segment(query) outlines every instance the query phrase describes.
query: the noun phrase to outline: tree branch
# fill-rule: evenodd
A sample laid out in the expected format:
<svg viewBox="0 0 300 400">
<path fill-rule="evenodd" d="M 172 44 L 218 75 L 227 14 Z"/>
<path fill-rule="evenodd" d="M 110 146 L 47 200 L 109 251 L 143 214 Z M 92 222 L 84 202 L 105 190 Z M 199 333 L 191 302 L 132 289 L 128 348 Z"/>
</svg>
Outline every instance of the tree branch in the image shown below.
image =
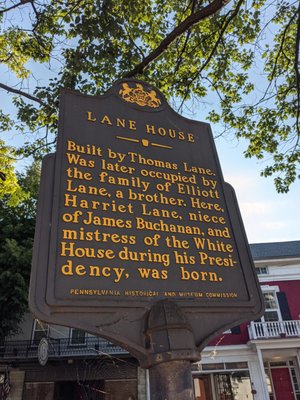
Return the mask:
<svg viewBox="0 0 300 400">
<path fill-rule="evenodd" d="M 269 78 L 269 83 L 262 98 L 262 101 L 268 93 L 269 90 L 273 81 L 278 64 L 278 60 L 279 60 L 281 54 L 284 54 L 283 49 L 284 49 L 284 45 L 286 38 L 286 37 L 288 30 L 294 19 L 297 14 L 298 13 L 294 13 L 292 17 L 290 19 L 283 32 L 282 37 L 280 42 L 280 46 L 278 50 L 273 64 L 273 68 Z"/>
<path fill-rule="evenodd" d="M 21 0 L 20 2 L 8 8 L 0 10 L 0 15 L 11 10 L 23 5 L 27 3 L 32 3 L 32 0 Z"/>
<path fill-rule="evenodd" d="M 296 130 L 298 135 L 297 144 L 299 143 L 300 135 L 299 131 L 300 129 L 299 125 L 300 113 L 300 82 L 299 61 L 299 52 L 300 32 L 300 4 L 299 2 L 298 10 L 297 27 L 295 43 L 295 56 L 294 65 L 296 80 L 297 103 L 296 127 Z"/>
<path fill-rule="evenodd" d="M 186 91 L 185 95 L 182 100 L 180 107 L 179 106 L 178 111 L 180 111 L 187 97 L 190 85 L 194 82 L 207 66 L 210 62 L 218 47 L 222 40 L 224 34 L 227 28 L 231 21 L 235 18 L 239 11 L 242 4 L 243 4 L 244 0 L 239 0 L 235 9 L 228 12 L 225 17 L 224 22 L 222 25 L 220 33 L 210 53 L 201 67 L 192 77 L 189 82 L 188 86 L 186 87 Z"/>
<path fill-rule="evenodd" d="M 2 83 L 0 83 L 0 88 L 1 88 L 9 92 L 17 94 L 27 98 L 30 100 L 37 102 L 42 105 L 44 105 L 46 104 L 39 99 L 38 98 L 27 93 L 17 89 L 15 89 L 6 85 Z"/>
<path fill-rule="evenodd" d="M 221 8 L 227 4 L 228 0 L 215 0 L 204 8 L 192 14 L 188 17 L 176 27 L 173 31 L 168 34 L 166 38 L 162 40 L 158 47 L 153 50 L 145 59 L 132 70 L 124 75 L 125 78 L 130 78 L 142 73 L 148 65 L 160 56 L 168 47 L 171 44 L 183 33 L 189 29 L 200 21 L 218 12 Z"/>
<path fill-rule="evenodd" d="M 191 33 L 191 29 L 189 29 L 187 30 L 187 34 L 185 40 L 185 41 L 179 55 L 178 55 L 176 63 L 174 70 L 174 75 L 175 75 L 179 68 L 182 61 L 183 55 L 186 49 Z M 191 9 L 193 15 L 196 5 L 196 0 L 192 0 L 188 7 L 191 5 Z"/>
<path fill-rule="evenodd" d="M 145 60 L 145 56 L 143 52 L 139 46 L 137 45 L 130 35 L 128 30 L 125 25 L 124 29 L 128 37 L 130 42 L 136 49 L 140 54 L 143 60 L 144 58 Z"/>
</svg>

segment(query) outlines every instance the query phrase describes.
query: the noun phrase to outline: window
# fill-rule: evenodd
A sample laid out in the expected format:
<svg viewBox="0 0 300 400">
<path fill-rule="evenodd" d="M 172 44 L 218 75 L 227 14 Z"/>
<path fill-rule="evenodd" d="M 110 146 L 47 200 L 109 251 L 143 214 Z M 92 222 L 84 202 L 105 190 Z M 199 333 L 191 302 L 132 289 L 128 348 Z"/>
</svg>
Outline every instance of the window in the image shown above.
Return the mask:
<svg viewBox="0 0 300 400">
<path fill-rule="evenodd" d="M 299 400 L 300 398 L 300 384 L 298 375 L 296 371 L 295 364 L 293 361 L 289 361 L 290 374 L 291 374 L 292 381 L 296 396 L 297 400 Z"/>
<path fill-rule="evenodd" d="M 267 266 L 263 266 L 265 267 L 256 267 L 256 273 L 259 275 L 264 275 L 269 274 L 269 271 Z"/>
<path fill-rule="evenodd" d="M 248 363 L 246 362 L 231 362 L 227 363 L 217 363 L 201 364 L 203 372 L 204 371 L 223 370 L 234 370 L 238 369 L 240 370 L 244 369 L 247 370 L 248 368 Z"/>
<path fill-rule="evenodd" d="M 38 345 L 41 339 L 49 336 L 49 325 L 40 321 L 36 320 L 34 320 L 33 324 L 32 343 Z"/>
<path fill-rule="evenodd" d="M 86 343 L 86 332 L 79 329 L 73 328 L 71 328 L 70 333 L 70 344 L 73 345 L 85 345 Z"/>
<path fill-rule="evenodd" d="M 251 399 L 252 397 L 252 390 L 250 378 L 248 371 L 237 371 L 230 373 L 223 373 L 215 374 L 214 377 L 217 395 L 217 400 L 243 400 L 248 398 Z"/>
<path fill-rule="evenodd" d="M 210 364 L 202 364 L 202 369 L 203 371 L 210 370 L 223 370 L 224 368 L 224 363 L 214 363 Z"/>
<path fill-rule="evenodd" d="M 248 367 L 248 363 L 246 362 L 232 362 L 228 363 L 225 363 L 225 369 L 229 370 L 231 369 L 235 370 L 234 369 L 242 370 L 240 369 L 246 369 L 247 371 Z"/>
<path fill-rule="evenodd" d="M 277 321 L 281 320 L 281 317 L 278 303 L 277 298 L 275 291 L 265 291 L 267 292 L 263 292 L 264 301 L 265 305 L 265 312 L 263 318 L 265 322 L 273 321 Z"/>
</svg>

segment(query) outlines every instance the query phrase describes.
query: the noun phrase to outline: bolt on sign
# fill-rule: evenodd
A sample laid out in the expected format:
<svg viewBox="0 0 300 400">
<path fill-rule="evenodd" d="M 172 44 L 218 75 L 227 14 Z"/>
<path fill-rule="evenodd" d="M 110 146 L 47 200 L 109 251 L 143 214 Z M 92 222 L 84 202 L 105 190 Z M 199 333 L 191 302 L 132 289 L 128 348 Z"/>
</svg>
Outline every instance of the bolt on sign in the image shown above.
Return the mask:
<svg viewBox="0 0 300 400">
<path fill-rule="evenodd" d="M 209 124 L 184 118 L 171 109 L 160 92 L 144 82 L 133 80 L 120 80 L 105 95 L 94 97 L 67 90 L 61 92 L 59 128 L 56 154 L 44 157 L 30 291 L 30 306 L 36 317 L 43 321 L 81 328 L 120 344 L 142 359 L 146 351 L 144 332 L 147 314 L 154 303 L 163 300 L 174 301 L 184 313 L 194 336 L 196 348 L 202 348 L 212 336 L 243 321 L 256 318 L 262 311 L 262 299 L 233 189 L 224 182 Z"/>
</svg>

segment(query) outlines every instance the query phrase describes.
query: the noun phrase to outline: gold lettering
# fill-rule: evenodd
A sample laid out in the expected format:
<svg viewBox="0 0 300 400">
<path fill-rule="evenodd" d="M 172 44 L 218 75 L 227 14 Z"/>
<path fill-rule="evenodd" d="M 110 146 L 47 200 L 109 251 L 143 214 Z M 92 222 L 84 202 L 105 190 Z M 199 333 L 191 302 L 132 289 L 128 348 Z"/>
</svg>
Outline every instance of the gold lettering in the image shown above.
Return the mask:
<svg viewBox="0 0 300 400">
<path fill-rule="evenodd" d="M 217 275 L 215 272 L 197 271 L 194 270 L 190 271 L 186 270 L 184 267 L 180 267 L 181 273 L 181 280 L 188 280 L 199 281 L 197 280 L 205 281 L 207 280 L 211 282 L 218 282 L 223 280 L 220 276 L 219 279 Z"/>
<path fill-rule="evenodd" d="M 96 118 L 93 118 L 92 116 L 92 112 L 90 111 L 87 112 L 87 118 L 88 116 L 87 120 L 91 122 L 96 122 Z"/>
<path fill-rule="evenodd" d="M 129 122 L 129 129 L 132 130 L 136 130 L 136 121 L 131 120 L 127 121 Z"/>
<path fill-rule="evenodd" d="M 109 125 L 113 125 L 108 116 L 106 115 L 105 115 L 100 122 L 101 124 L 105 124 L 105 123 Z"/>
<path fill-rule="evenodd" d="M 150 125 L 146 124 L 146 132 L 149 133 L 155 134 L 155 132 L 156 134 L 155 129 L 154 125 Z"/>
<path fill-rule="evenodd" d="M 117 118 L 117 123 L 116 121 L 117 126 L 119 126 L 123 128 L 125 128 L 125 119 L 123 119 Z"/>
</svg>

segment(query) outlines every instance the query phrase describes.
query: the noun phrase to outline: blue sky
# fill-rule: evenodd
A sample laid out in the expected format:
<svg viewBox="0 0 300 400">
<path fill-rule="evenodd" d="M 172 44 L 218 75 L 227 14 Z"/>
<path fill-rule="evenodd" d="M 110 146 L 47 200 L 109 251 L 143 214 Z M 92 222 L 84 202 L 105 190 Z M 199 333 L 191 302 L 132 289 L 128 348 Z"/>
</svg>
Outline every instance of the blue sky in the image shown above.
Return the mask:
<svg viewBox="0 0 300 400">
<path fill-rule="evenodd" d="M 247 235 L 249 243 L 270 242 L 296 240 L 300 240 L 300 236 L 299 232 L 300 222 L 299 202 L 300 198 L 300 180 L 296 181 L 292 186 L 289 193 L 285 194 L 278 194 L 275 189 L 272 178 L 268 178 L 260 177 L 260 171 L 264 165 L 254 159 L 245 159 L 243 156 L 243 150 L 247 147 L 245 142 L 236 143 L 237 141 L 228 142 L 224 138 L 216 139 L 217 149 L 225 181 L 231 184 L 235 190 Z"/>
</svg>

